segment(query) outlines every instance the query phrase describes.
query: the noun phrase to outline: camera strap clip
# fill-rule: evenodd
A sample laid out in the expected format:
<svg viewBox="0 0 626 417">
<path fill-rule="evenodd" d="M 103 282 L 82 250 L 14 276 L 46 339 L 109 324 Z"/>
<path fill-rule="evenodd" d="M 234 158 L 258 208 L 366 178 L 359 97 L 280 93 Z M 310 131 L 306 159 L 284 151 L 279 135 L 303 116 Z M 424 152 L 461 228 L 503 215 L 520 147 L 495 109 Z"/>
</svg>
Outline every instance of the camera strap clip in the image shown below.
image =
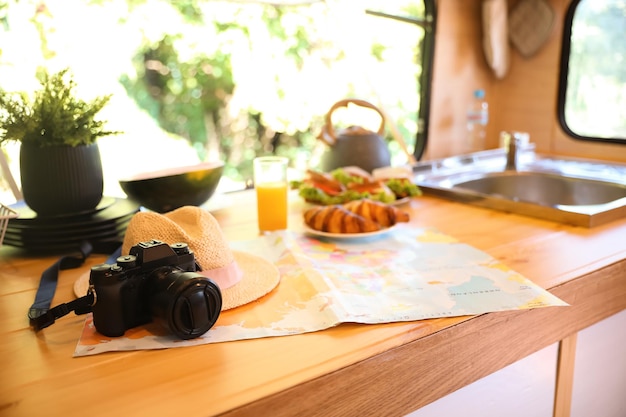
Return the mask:
<svg viewBox="0 0 626 417">
<path fill-rule="evenodd" d="M 92 307 L 95 300 L 94 292 L 89 291 L 87 295 L 74 300 L 68 303 L 64 303 L 56 306 L 50 309 L 35 308 L 31 307 L 28 314 L 31 326 L 37 331 L 52 325 L 56 319 L 60 318 L 74 311 L 76 315 L 86 314 L 92 311 Z"/>
<path fill-rule="evenodd" d="M 71 255 L 63 256 L 42 273 L 38 289 L 36 294 L 34 303 L 30 308 L 28 314 L 30 325 L 37 331 L 52 325 L 56 319 L 60 318 L 74 311 L 76 315 L 86 314 L 92 311 L 92 307 L 95 302 L 95 293 L 91 287 L 87 294 L 70 302 L 61 304 L 50 309 L 50 307 L 57 285 L 59 270 L 71 269 L 80 267 L 92 252 L 93 248 L 89 242 L 85 241 L 80 244 L 79 252 Z M 110 258 L 118 257 L 121 250 L 120 245 Z"/>
</svg>

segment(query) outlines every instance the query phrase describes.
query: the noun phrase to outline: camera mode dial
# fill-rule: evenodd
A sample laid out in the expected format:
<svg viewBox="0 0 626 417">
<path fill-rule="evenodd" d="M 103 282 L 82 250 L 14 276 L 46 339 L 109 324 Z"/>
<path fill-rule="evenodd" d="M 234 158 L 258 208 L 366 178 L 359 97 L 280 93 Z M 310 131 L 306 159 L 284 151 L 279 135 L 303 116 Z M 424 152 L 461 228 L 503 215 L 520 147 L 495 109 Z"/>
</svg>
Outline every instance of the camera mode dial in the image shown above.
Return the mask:
<svg viewBox="0 0 626 417">
<path fill-rule="evenodd" d="M 107 264 L 99 264 L 91 267 L 91 272 L 90 279 L 91 281 L 96 280 L 107 277 L 111 270 L 111 266 Z"/>
</svg>

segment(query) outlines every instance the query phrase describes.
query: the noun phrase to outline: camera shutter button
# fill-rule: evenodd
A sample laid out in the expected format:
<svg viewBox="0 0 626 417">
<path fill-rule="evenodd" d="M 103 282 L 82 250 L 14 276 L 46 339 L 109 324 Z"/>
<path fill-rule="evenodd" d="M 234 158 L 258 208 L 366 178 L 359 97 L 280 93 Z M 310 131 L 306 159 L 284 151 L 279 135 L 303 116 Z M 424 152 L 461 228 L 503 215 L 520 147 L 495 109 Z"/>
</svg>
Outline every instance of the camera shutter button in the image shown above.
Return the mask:
<svg viewBox="0 0 626 417">
<path fill-rule="evenodd" d="M 136 260 L 137 260 L 136 256 L 132 255 L 125 255 L 117 258 L 116 261 L 117 265 L 123 268 L 131 268 L 136 266 Z"/>
<path fill-rule="evenodd" d="M 178 256 L 190 253 L 188 244 L 183 242 L 179 242 L 171 245 L 170 246 Z"/>
</svg>

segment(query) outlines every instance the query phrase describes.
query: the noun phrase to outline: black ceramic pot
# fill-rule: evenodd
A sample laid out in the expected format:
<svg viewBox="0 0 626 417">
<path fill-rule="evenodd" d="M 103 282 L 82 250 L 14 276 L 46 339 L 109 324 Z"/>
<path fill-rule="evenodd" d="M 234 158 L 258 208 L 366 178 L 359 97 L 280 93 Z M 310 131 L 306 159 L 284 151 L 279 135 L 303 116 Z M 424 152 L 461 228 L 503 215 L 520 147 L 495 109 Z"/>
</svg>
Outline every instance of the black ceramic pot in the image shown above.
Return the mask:
<svg viewBox="0 0 626 417">
<path fill-rule="evenodd" d="M 103 173 L 100 153 L 97 144 L 78 146 L 74 147 L 70 146 L 40 147 L 32 144 L 22 143 L 20 151 L 20 171 L 23 197 L 27 205 L 40 216 L 54 216 L 87 213 L 95 209 L 101 200 L 103 192 Z"/>
</svg>

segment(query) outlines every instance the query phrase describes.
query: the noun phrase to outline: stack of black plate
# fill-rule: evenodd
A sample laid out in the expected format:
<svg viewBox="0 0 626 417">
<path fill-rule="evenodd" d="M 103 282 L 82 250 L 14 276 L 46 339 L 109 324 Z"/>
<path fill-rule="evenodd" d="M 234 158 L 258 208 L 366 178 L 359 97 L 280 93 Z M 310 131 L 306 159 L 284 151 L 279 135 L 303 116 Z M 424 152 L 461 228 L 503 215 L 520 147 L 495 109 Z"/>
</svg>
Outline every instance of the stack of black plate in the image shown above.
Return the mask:
<svg viewBox="0 0 626 417">
<path fill-rule="evenodd" d="M 22 202 L 9 206 L 19 214 L 17 218 L 9 220 L 3 244 L 23 248 L 29 251 L 41 253 L 55 253 L 72 251 L 78 248 L 81 242 L 88 241 L 93 245 L 94 249 L 106 252 L 108 248 L 122 241 L 127 225 L 131 218 L 139 209 L 139 205 L 128 200 L 109 197 L 103 197 L 99 205 L 92 211 L 68 215 L 45 217 L 38 216 Z"/>
</svg>

